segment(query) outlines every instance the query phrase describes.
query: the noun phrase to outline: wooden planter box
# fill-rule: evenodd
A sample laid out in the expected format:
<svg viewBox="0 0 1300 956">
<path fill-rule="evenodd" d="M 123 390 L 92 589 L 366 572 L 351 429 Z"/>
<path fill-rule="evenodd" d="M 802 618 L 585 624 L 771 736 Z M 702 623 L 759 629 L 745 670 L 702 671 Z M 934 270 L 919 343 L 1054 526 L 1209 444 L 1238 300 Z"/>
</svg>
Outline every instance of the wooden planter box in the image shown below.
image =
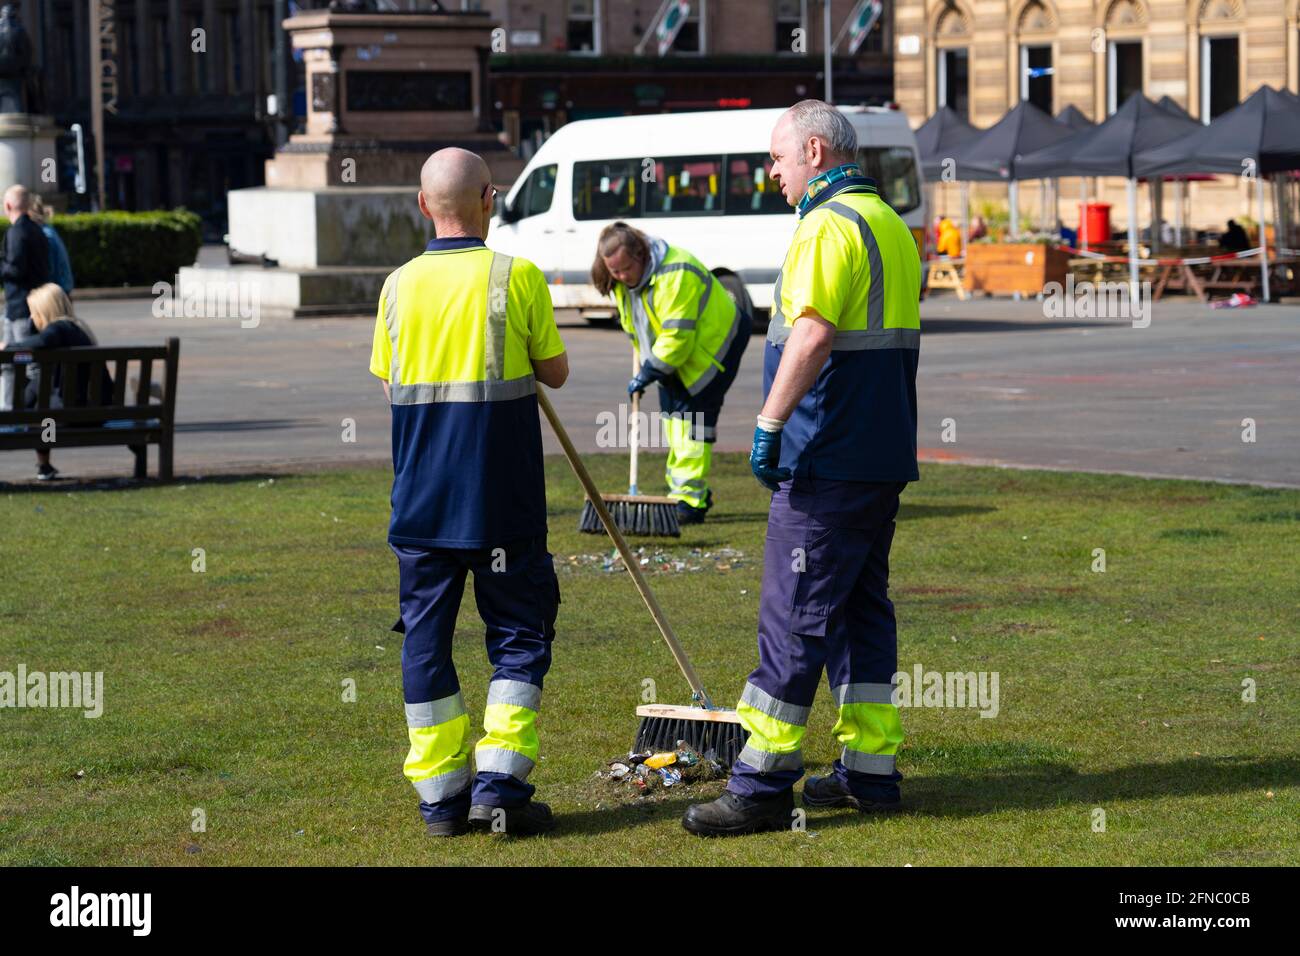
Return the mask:
<svg viewBox="0 0 1300 956">
<path fill-rule="evenodd" d="M 1065 282 L 1070 254 L 1063 249 L 1039 243 L 972 243 L 967 246 L 964 279 L 964 286 L 968 291 L 998 294 L 1010 294 L 1018 292 L 1025 295 L 1038 295 L 1049 282 Z"/>
</svg>

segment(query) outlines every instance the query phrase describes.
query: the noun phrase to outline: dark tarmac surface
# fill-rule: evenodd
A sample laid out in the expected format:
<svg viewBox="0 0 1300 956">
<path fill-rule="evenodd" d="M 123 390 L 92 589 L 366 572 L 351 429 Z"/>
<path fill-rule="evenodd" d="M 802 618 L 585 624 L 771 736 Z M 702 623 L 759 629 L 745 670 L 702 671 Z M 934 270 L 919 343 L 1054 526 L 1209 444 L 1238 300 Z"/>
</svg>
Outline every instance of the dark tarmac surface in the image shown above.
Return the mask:
<svg viewBox="0 0 1300 956">
<path fill-rule="evenodd" d="M 920 441 L 923 459 L 1234 481 L 1300 487 L 1300 305 L 1217 311 L 1182 297 L 1155 304 L 1150 327 L 1136 328 L 1126 321 L 1048 319 L 1040 302 L 981 299 L 963 303 L 947 295 L 924 302 L 920 378 Z M 80 301 L 77 309 L 105 345 L 154 343 L 174 334 L 181 338 L 176 474 L 327 467 L 389 459 L 388 411 L 379 382 L 367 372 L 374 317 L 299 320 L 263 317 L 256 328 L 241 328 L 239 319 L 154 318 L 149 299 Z M 571 313 L 559 315 L 561 333 L 570 352 L 572 377 L 553 399 L 580 449 L 596 452 L 601 416 L 618 415 L 630 364 L 628 340 L 616 330 L 591 328 Z M 754 337 L 721 418 L 719 450 L 747 451 L 761 397 L 762 338 Z M 54 462 L 67 477 L 130 476 L 132 459 L 126 448 L 56 450 Z M 20 450 L 0 455 L 0 482 L 26 482 L 35 474 L 34 454 Z M 1243 419 L 1254 419 L 1257 440 L 1242 442 Z M 955 422 L 955 442 L 943 441 L 945 419 Z M 348 419 L 355 421 L 355 442 L 343 441 Z M 558 452 L 558 445 L 544 427 L 547 451 Z M 655 494 L 655 481 L 646 474 L 642 491 Z M 150 474 L 155 474 L 156 449 L 150 449 Z"/>
</svg>

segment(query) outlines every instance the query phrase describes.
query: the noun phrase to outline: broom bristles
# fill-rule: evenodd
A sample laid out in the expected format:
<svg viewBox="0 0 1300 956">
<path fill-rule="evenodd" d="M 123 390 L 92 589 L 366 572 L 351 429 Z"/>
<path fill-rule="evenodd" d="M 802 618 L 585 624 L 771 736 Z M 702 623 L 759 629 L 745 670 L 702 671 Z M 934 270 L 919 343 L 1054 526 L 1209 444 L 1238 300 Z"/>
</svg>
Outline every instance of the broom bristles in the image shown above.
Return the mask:
<svg viewBox="0 0 1300 956">
<path fill-rule="evenodd" d="M 649 537 L 680 537 L 680 530 L 675 503 L 663 503 L 655 501 L 641 501 L 623 496 L 617 499 L 604 502 L 617 528 L 625 534 Z M 605 529 L 592 502 L 588 499 L 584 503 L 579 523 L 579 532 L 603 535 Z"/>
<path fill-rule="evenodd" d="M 711 750 L 721 765 L 729 770 L 745 745 L 746 731 L 739 723 L 706 719 L 693 720 L 676 717 L 646 717 L 641 720 L 633 750 L 638 753 L 648 750 L 660 751 L 676 749 L 678 740 L 683 740 L 696 752 L 706 756 Z"/>
</svg>

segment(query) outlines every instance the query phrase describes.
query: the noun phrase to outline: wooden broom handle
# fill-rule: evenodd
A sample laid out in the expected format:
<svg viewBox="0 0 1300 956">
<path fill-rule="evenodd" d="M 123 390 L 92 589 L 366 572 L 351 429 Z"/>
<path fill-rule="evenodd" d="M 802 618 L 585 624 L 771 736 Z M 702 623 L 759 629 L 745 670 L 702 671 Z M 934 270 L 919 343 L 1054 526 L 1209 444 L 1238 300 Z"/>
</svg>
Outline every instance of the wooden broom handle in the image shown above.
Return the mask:
<svg viewBox="0 0 1300 956">
<path fill-rule="evenodd" d="M 576 451 L 543 389 L 539 382 L 536 394 L 540 406 L 562 447 L 566 458 L 621 556 L 633 580 L 655 623 L 697 699 L 706 709 L 715 709 L 686 654 L 648 584 L 636 559 L 609 513 L 600 493 Z"/>
<path fill-rule="evenodd" d="M 639 432 L 639 393 L 634 392 L 631 397 L 631 420 L 629 428 L 630 457 L 629 478 L 629 495 L 639 494 L 638 479 L 638 461 L 640 437 Z M 638 347 L 634 343 L 632 351 L 632 374 L 634 378 L 637 374 L 640 368 Z"/>
</svg>

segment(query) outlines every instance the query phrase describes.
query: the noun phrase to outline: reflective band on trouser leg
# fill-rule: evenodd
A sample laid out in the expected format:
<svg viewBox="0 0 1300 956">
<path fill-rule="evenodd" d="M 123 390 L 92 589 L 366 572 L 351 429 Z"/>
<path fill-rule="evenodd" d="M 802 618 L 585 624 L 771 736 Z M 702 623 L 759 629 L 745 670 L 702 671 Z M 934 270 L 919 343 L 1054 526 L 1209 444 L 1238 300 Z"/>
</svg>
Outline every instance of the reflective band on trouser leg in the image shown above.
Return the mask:
<svg viewBox="0 0 1300 956">
<path fill-rule="evenodd" d="M 839 706 L 839 718 L 832 732 L 843 747 L 841 761 L 849 772 L 888 776 L 895 772 L 895 756 L 902 741 L 903 735 L 898 709 L 891 701 L 892 685 L 884 683 L 858 683 L 838 686 L 832 690 Z"/>
<path fill-rule="evenodd" d="M 666 468 L 666 480 L 669 491 L 668 497 L 684 502 L 694 508 L 704 508 L 707 502 L 708 477 L 710 469 L 712 444 L 694 439 L 691 434 L 691 412 L 680 415 L 664 416 L 662 420 L 669 447 Z"/>
<path fill-rule="evenodd" d="M 810 708 L 776 699 L 752 684 L 747 684 L 737 707 L 737 715 L 742 725 L 750 734 L 738 760 L 762 774 L 781 771 L 802 772 L 802 758 L 801 745 Z"/>
<path fill-rule="evenodd" d="M 506 774 L 521 781 L 526 779 L 538 758 L 539 744 L 535 723 L 541 695 L 541 688 L 524 682 L 511 680 L 495 680 L 490 683 L 484 719 L 485 735 L 475 747 L 475 764 L 478 772 Z"/>
<path fill-rule="evenodd" d="M 404 765 L 405 776 L 410 780 L 424 803 L 434 805 L 459 795 L 468 787 L 470 780 L 468 761 L 469 753 L 467 740 L 469 723 L 461 695 L 457 694 L 440 700 L 406 705 L 408 732 L 411 746 Z"/>
</svg>

